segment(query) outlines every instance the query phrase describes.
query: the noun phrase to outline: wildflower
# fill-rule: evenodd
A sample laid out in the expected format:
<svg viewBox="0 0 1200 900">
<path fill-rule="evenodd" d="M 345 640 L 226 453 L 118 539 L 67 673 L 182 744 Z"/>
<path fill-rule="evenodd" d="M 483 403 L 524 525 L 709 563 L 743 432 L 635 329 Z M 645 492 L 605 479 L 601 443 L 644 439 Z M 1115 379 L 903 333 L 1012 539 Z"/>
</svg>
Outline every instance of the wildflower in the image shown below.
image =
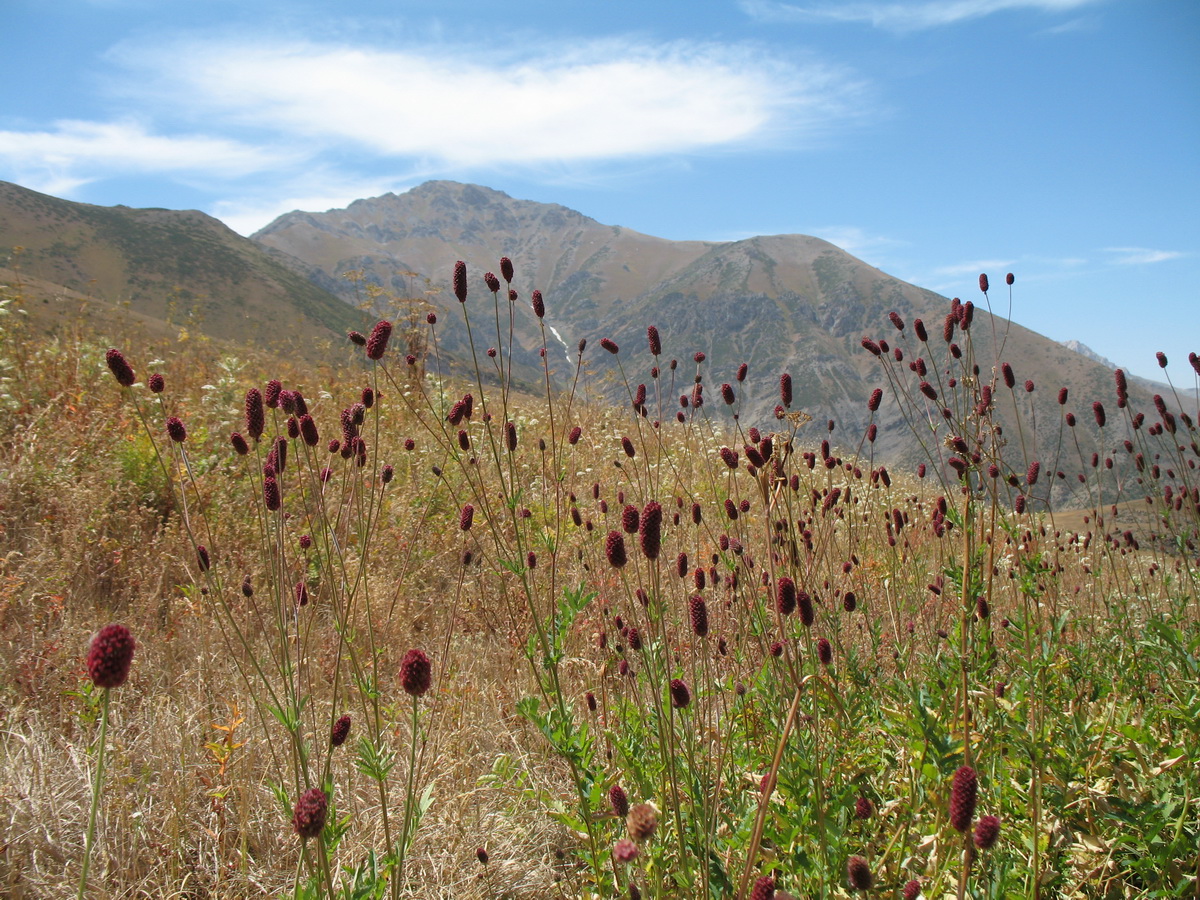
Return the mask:
<svg viewBox="0 0 1200 900">
<path fill-rule="evenodd" d="M 250 449 L 244 437 L 238 432 L 233 432 L 230 437 L 230 442 L 235 451 L 240 455 L 247 455 Z"/>
<path fill-rule="evenodd" d="M 601 347 L 610 353 L 615 355 L 619 352 L 619 348 L 617 344 L 609 338 L 605 337 L 600 340 Z"/>
<path fill-rule="evenodd" d="M 623 567 L 627 561 L 626 550 L 623 536 L 620 532 L 613 530 L 608 533 L 605 542 L 605 554 L 608 561 L 611 565 L 617 568 Z"/>
<path fill-rule="evenodd" d="M 481 864 L 485 866 L 488 864 L 490 858 L 488 852 L 484 847 L 481 846 L 476 849 L 476 857 Z"/>
<path fill-rule="evenodd" d="M 427 655 L 421 649 L 410 649 L 405 656 L 400 666 L 400 679 L 401 685 L 405 692 L 415 697 L 426 693 L 431 685 L 431 663 Z"/>
<path fill-rule="evenodd" d="M 263 435 L 265 424 L 264 401 L 263 394 L 256 388 L 252 388 L 247 391 L 245 398 L 245 415 L 246 429 L 251 439 L 257 440 Z"/>
<path fill-rule="evenodd" d="M 185 442 L 187 434 L 185 425 L 179 417 L 172 416 L 167 419 L 166 426 L 167 433 L 169 437 L 173 442 L 180 443 Z"/>
<path fill-rule="evenodd" d="M 499 279 L 490 271 L 485 273 L 484 280 L 488 290 L 495 294 L 499 291 L 500 287 Z"/>
<path fill-rule="evenodd" d="M 545 314 L 545 307 L 542 293 L 538 290 L 534 290 L 531 296 L 531 302 L 532 308 L 536 316 L 540 319 L 544 318 Z"/>
<path fill-rule="evenodd" d="M 311 415 L 306 414 L 299 419 L 299 429 L 300 433 L 303 437 L 305 444 L 311 447 L 316 446 L 319 442 L 319 435 L 317 427 Z"/>
<path fill-rule="evenodd" d="M 690 704 L 691 700 L 690 692 L 685 682 L 681 679 L 672 679 L 669 685 L 669 690 L 672 706 L 677 709 L 684 709 Z"/>
<path fill-rule="evenodd" d="M 352 330 L 347 333 L 347 337 L 351 343 L 357 346 L 365 346 L 367 341 L 366 337 L 358 331 Z"/>
<path fill-rule="evenodd" d="M 957 770 L 953 779 L 949 811 L 951 825 L 962 834 L 969 829 L 973 819 L 977 800 L 978 782 L 975 770 L 969 766 L 964 765 Z"/>
<path fill-rule="evenodd" d="M 132 386 L 137 380 L 134 371 L 120 351 L 111 347 L 106 353 L 106 363 L 119 385 L 126 387 Z"/>
<path fill-rule="evenodd" d="M 795 610 L 797 597 L 796 586 L 792 578 L 782 575 L 778 580 L 776 594 L 776 605 L 780 614 L 784 616 L 790 615 Z"/>
<path fill-rule="evenodd" d="M 883 396 L 882 389 L 875 388 L 870 396 L 868 403 L 868 410 L 871 412 L 876 412 L 879 408 L 881 404 Z"/>
<path fill-rule="evenodd" d="M 867 797 L 863 796 L 858 798 L 855 805 L 855 818 L 862 820 L 870 819 L 874 813 L 875 809 L 873 802 Z"/>
<path fill-rule="evenodd" d="M 309 596 L 307 583 L 302 580 L 295 584 L 294 589 L 294 599 L 297 607 L 302 607 L 307 605 L 309 601 Z"/>
<path fill-rule="evenodd" d="M 705 637 L 708 633 L 709 627 L 706 603 L 701 595 L 693 595 L 688 602 L 689 621 L 693 632 L 697 637 Z"/>
<path fill-rule="evenodd" d="M 100 629 L 91 640 L 87 660 L 88 673 L 95 686 L 101 688 L 115 688 L 124 684 L 127 679 L 136 645 L 129 628 L 122 624 L 109 624 Z"/>
<path fill-rule="evenodd" d="M 613 849 L 613 858 L 620 863 L 627 864 L 636 860 L 640 854 L 640 849 L 635 842 L 627 838 L 624 838 L 617 841 Z"/>
<path fill-rule="evenodd" d="M 614 784 L 609 790 L 608 795 L 610 804 L 617 816 L 624 818 L 630 813 L 630 806 L 626 794 L 619 784 Z"/>
<path fill-rule="evenodd" d="M 374 326 L 366 345 L 366 354 L 368 359 L 375 360 L 381 359 L 386 351 L 393 327 L 390 321 L 382 320 Z"/>
<path fill-rule="evenodd" d="M 769 876 L 763 876 L 756 879 L 750 894 L 750 900 L 773 900 L 776 896 L 776 883 L 773 877 Z"/>
<path fill-rule="evenodd" d="M 832 647 L 829 641 L 824 638 L 820 638 L 817 645 L 818 657 L 821 664 L 828 667 L 832 662 Z"/>
<path fill-rule="evenodd" d="M 873 885 L 873 878 L 868 863 L 863 857 L 855 855 L 850 857 L 847 862 L 847 874 L 850 887 L 857 890 L 866 891 L 871 889 Z M 981 288 L 986 291 L 986 278 L 981 276 L 982 281 Z"/>
<path fill-rule="evenodd" d="M 918 900 L 921 892 L 920 880 L 912 879 L 905 884 L 902 892 L 903 900 Z"/>
<path fill-rule="evenodd" d="M 334 724 L 331 731 L 330 744 L 334 747 L 340 746 L 347 740 L 351 725 L 351 716 L 347 714 L 340 717 Z"/>
<path fill-rule="evenodd" d="M 1106 417 L 1104 407 L 1100 401 L 1095 401 L 1093 404 L 1093 411 L 1096 423 L 1100 427 L 1104 427 L 1106 422 Z"/>
<path fill-rule="evenodd" d="M 466 263 L 460 260 L 454 264 L 452 280 L 453 291 L 460 303 L 465 303 L 467 296 L 467 284 Z"/>
<path fill-rule="evenodd" d="M 783 373 L 780 377 L 780 393 L 782 402 L 785 407 L 790 407 L 792 402 L 792 379 L 789 373 Z"/>
<path fill-rule="evenodd" d="M 655 326 L 651 325 L 647 330 L 648 343 L 651 354 L 656 357 L 661 355 L 662 350 L 661 339 L 658 330 Z"/>
<path fill-rule="evenodd" d="M 988 293 L 989 287 L 989 282 L 986 274 L 980 274 L 979 279 L 979 288 L 981 292 L 985 294 Z"/>
<path fill-rule="evenodd" d="M 657 501 L 650 500 L 645 506 L 641 514 L 639 528 L 640 545 L 643 553 L 648 559 L 653 560 L 658 557 L 661 544 L 662 507 Z"/>
<path fill-rule="evenodd" d="M 468 503 L 462 507 L 459 520 L 459 527 L 461 531 L 468 531 L 472 527 L 474 512 L 474 508 L 472 504 Z"/>
<path fill-rule="evenodd" d="M 303 839 L 312 838 L 319 836 L 324 826 L 327 814 L 328 799 L 324 791 L 315 787 L 308 790 L 302 794 L 295 807 L 293 817 L 293 831 Z"/>
<path fill-rule="evenodd" d="M 992 848 L 998 840 L 1000 827 L 1000 821 L 995 815 L 985 815 L 978 820 L 973 836 L 973 840 L 976 847 L 982 850 L 987 850 Z"/>
<path fill-rule="evenodd" d="M 210 567 L 210 557 L 207 548 L 203 545 L 198 545 L 196 549 L 197 555 L 197 563 L 199 568 L 202 572 L 207 571 Z"/>
<path fill-rule="evenodd" d="M 165 380 L 163 374 L 155 373 L 148 378 L 147 385 L 149 389 L 152 393 L 162 393 L 165 388 Z"/>
<path fill-rule="evenodd" d="M 811 627 L 815 620 L 815 613 L 812 600 L 807 591 L 800 590 L 797 595 L 797 604 L 802 624 L 806 627 Z"/>
</svg>

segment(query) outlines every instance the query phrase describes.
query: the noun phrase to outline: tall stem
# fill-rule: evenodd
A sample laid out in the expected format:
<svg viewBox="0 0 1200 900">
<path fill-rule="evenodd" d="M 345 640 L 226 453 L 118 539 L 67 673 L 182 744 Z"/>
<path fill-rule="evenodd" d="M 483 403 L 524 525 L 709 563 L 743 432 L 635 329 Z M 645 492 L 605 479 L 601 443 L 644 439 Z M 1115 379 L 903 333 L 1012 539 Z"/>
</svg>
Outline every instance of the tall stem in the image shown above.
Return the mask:
<svg viewBox="0 0 1200 900">
<path fill-rule="evenodd" d="M 104 776 L 105 751 L 109 710 L 110 688 L 104 688 L 97 760 L 97 766 L 85 843 L 85 852 L 77 899 L 83 900 L 85 894 L 99 803 Z"/>
</svg>

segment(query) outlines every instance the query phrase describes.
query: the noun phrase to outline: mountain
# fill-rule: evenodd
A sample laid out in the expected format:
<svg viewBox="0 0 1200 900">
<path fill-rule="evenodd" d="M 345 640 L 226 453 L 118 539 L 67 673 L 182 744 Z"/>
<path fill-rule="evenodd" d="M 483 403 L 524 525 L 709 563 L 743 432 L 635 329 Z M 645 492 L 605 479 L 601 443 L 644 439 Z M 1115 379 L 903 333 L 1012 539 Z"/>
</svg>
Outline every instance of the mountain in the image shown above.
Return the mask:
<svg viewBox="0 0 1200 900">
<path fill-rule="evenodd" d="M 292 347 L 303 354 L 314 351 L 317 340 L 343 340 L 346 329 L 364 327 L 366 316 L 296 272 L 302 264 L 280 262 L 282 255 L 234 233 L 219 221 L 200 212 L 96 206 L 58 199 L 0 181 L 0 257 L 18 269 L 8 280 L 21 279 L 34 291 L 49 310 L 100 318 L 107 321 L 129 316 L 167 334 L 185 329 L 222 339 Z M 53 322 L 54 313 L 41 319 Z"/>
<path fill-rule="evenodd" d="M 545 294 L 547 324 L 564 352 L 552 354 L 564 381 L 578 340 L 609 337 L 621 345 L 625 385 L 604 351 L 588 350 L 586 381 L 610 400 L 627 403 L 633 385 L 661 386 L 661 407 L 651 403 L 653 417 L 671 418 L 696 371 L 693 353 L 704 352 L 708 408 L 723 408 L 715 389 L 745 361 L 751 376 L 738 387 L 741 423 L 772 427 L 780 374 L 790 373 L 794 386 L 793 406 L 816 420 L 803 437 L 825 438 L 825 421 L 836 420 L 835 445 L 857 447 L 869 420 L 867 398 L 887 381 L 878 360 L 861 347 L 864 336 L 901 341 L 887 317 L 894 310 L 908 325 L 905 362 L 891 364 L 892 376 L 916 388 L 908 365 L 914 354 L 926 355 L 931 366 L 948 351 L 940 332 L 950 301 L 934 293 L 896 279 L 824 241 L 804 235 L 761 236 L 734 242 L 670 241 L 599 222 L 563 206 L 519 200 L 485 187 L 437 180 L 398 194 L 356 201 L 345 209 L 284 214 L 252 237 L 261 244 L 305 261 L 315 282 L 350 297 L 354 287 L 342 276 L 352 271 L 402 296 L 412 296 L 416 282 L 429 282 L 421 296 L 439 310 L 439 342 L 453 354 L 466 346 L 458 306 L 449 285 L 454 260 L 468 263 L 470 294 L 467 305 L 477 336 L 496 333 L 490 299 L 482 280 L 484 270 L 498 271 L 500 256 L 510 256 L 517 270 L 513 285 L 522 297 L 515 310 L 518 363 L 534 374 L 542 335 L 526 300 L 534 286 Z M 1018 380 L 1015 391 L 999 390 L 997 402 L 1010 433 L 1008 455 L 1015 470 L 1023 471 L 1029 459 L 1059 460 L 1072 473 L 1081 465 L 1073 443 L 1064 438 L 1057 390 L 1069 385 L 1072 408 L 1084 425 L 1091 426 L 1091 401 L 1098 399 L 1115 408 L 1112 368 L 987 311 L 986 299 L 971 286 L 977 305 L 972 338 L 984 379 L 1004 360 L 1013 364 Z M 890 400 L 875 418 L 880 426 L 874 453 L 881 458 L 915 460 L 923 456 L 900 409 Z M 645 335 L 648 324 L 659 327 L 665 356 L 685 362 L 678 371 L 653 382 Z M 1109 452 L 1089 427 L 1076 434 L 1085 458 L 1093 450 Z M 930 344 L 918 347 L 911 337 L 911 321 L 919 316 L 929 325 Z M 1138 408 L 1149 406 L 1149 393 L 1135 384 L 1130 393 Z M 1104 440 L 1124 438 L 1123 420 L 1108 427 Z M 1018 438 L 1013 411 L 1019 404 L 1024 427 Z M 1071 490 L 1063 478 L 1059 493 Z"/>
</svg>

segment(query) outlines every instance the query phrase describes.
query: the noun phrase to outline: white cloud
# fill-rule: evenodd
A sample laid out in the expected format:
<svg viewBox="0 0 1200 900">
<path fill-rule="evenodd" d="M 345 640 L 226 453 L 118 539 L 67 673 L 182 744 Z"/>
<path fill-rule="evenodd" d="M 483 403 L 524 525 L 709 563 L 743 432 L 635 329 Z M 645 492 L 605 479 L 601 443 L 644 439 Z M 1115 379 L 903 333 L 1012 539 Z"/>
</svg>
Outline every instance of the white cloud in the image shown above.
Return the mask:
<svg viewBox="0 0 1200 900">
<path fill-rule="evenodd" d="M 861 259 L 868 260 L 868 257 L 876 257 L 884 250 L 903 245 L 905 242 L 898 239 L 870 233 L 857 226 L 823 226 L 809 229 L 808 233 L 827 241 Z"/>
<path fill-rule="evenodd" d="M 259 171 L 278 163 L 284 155 L 249 146 L 227 139 L 200 135 L 166 136 L 149 133 L 140 124 L 128 121 L 94 122 L 64 120 L 54 123 L 53 130 L 33 131 L 0 131 L 0 165 L 13 172 L 23 182 L 54 193 L 66 193 L 100 176 L 117 173 L 208 173 L 228 177 L 237 177 Z"/>
<path fill-rule="evenodd" d="M 1105 248 L 1104 252 L 1112 254 L 1111 262 L 1120 265 L 1142 265 L 1163 262 L 1183 257 L 1188 254 L 1178 251 L 1169 251 L 1135 247 L 1114 247 Z"/>
<path fill-rule="evenodd" d="M 655 46 L 616 41 L 591 44 L 541 57 L 480 62 L 480 53 L 457 48 L 378 49 L 306 42 L 185 41 L 164 47 L 122 47 L 114 57 L 137 70 L 137 79 L 125 89 L 136 98 L 158 100 L 164 113 L 187 111 L 198 122 L 268 131 L 324 146 L 435 165 L 471 166 L 602 161 L 681 153 L 820 136 L 831 122 L 863 114 L 863 84 L 843 69 L 814 63 L 800 66 L 776 60 L 756 48 L 690 44 Z"/>
<path fill-rule="evenodd" d="M 1071 11 L 1099 0 L 931 0 L 919 3 L 873 2 L 822 3 L 811 5 L 802 5 L 774 0 L 742 0 L 741 7 L 751 17 L 764 22 L 803 22 L 826 21 L 869 24 L 875 27 L 898 31 L 911 31 L 950 25 L 1010 10 L 1029 10 L 1050 13 Z"/>
</svg>

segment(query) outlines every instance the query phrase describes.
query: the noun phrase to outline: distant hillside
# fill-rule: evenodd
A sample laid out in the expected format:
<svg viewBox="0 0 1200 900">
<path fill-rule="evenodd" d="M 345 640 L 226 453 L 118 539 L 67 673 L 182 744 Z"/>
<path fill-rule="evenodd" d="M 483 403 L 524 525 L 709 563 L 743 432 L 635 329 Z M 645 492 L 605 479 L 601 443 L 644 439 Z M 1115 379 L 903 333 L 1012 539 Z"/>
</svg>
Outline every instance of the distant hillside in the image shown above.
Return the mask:
<svg viewBox="0 0 1200 900">
<path fill-rule="evenodd" d="M 541 338 L 526 298 L 535 286 L 546 295 L 546 321 L 563 352 L 551 354 L 564 375 L 578 339 L 612 338 L 622 347 L 623 368 L 632 386 L 643 381 L 655 397 L 645 336 L 646 325 L 656 325 L 663 335 L 664 357 L 685 363 L 669 379 L 664 374 L 656 416 L 673 417 L 680 393 L 690 390 L 696 351 L 705 352 L 709 408 L 723 414 L 715 389 L 746 361 L 751 375 L 738 389 L 742 423 L 772 426 L 780 373 L 793 375 L 795 406 L 817 420 L 807 433 L 815 443 L 825 436 L 824 421 L 836 420 L 835 444 L 857 446 L 869 419 L 866 404 L 873 389 L 886 383 L 878 361 L 862 349 L 863 336 L 898 338 L 887 317 L 896 310 L 907 323 L 920 316 L 937 335 L 926 349 L 932 361 L 947 350 L 939 335 L 949 300 L 881 272 L 825 241 L 802 235 L 779 235 L 726 243 L 670 241 L 603 224 L 562 206 L 518 200 L 482 186 L 428 182 L 403 194 L 356 201 L 346 209 L 285 214 L 253 236 L 256 241 L 305 261 L 318 284 L 347 292 L 342 273 L 361 269 L 369 279 L 401 293 L 411 289 L 414 272 L 438 289 L 429 299 L 444 312 L 440 326 L 450 353 L 462 353 L 461 317 L 449 285 L 453 260 L 464 259 L 470 269 L 470 310 L 478 333 L 494 334 L 491 299 L 481 280 L 485 270 L 497 271 L 503 254 L 516 264 L 517 335 L 526 365 L 533 367 Z M 1110 451 L 1088 427 L 1092 399 L 1113 403 L 1112 370 L 1032 331 L 989 314 L 972 278 L 963 288 L 978 305 L 973 333 L 983 378 L 1001 361 L 1011 362 L 1019 379 L 1016 394 L 1000 392 L 1000 410 L 1010 423 L 1013 403 L 1020 403 L 1027 432 L 1010 437 L 1008 454 L 1015 469 L 1024 470 L 1024 458 L 1057 459 L 1063 411 L 1055 401 L 1060 386 L 1070 386 L 1073 407 L 1083 424 L 1077 436 L 1084 451 Z M 914 460 L 922 456 L 898 407 L 887 403 L 877 417 L 880 429 L 875 451 L 878 458 Z M 607 353 L 588 350 L 589 383 L 612 401 L 629 401 Z M 1149 407 L 1149 394 L 1136 385 L 1130 389 L 1136 404 Z M 1125 437 L 1117 422 L 1104 435 L 1105 442 Z M 906 364 L 896 366 L 902 377 L 912 380 Z M 1027 379 L 1037 387 L 1030 395 L 1021 388 Z M 1064 478 L 1058 493 L 1071 491 Z"/>
<path fill-rule="evenodd" d="M 363 327 L 367 317 L 279 261 L 280 255 L 238 235 L 217 220 L 199 212 L 93 206 L 58 199 L 0 181 L 0 260 L 19 267 L 20 275 L 43 285 L 52 284 L 91 300 L 111 316 L 124 309 L 147 321 L 229 340 L 294 347 L 300 352 L 309 352 L 318 340 L 342 340 L 347 329 Z"/>
</svg>

